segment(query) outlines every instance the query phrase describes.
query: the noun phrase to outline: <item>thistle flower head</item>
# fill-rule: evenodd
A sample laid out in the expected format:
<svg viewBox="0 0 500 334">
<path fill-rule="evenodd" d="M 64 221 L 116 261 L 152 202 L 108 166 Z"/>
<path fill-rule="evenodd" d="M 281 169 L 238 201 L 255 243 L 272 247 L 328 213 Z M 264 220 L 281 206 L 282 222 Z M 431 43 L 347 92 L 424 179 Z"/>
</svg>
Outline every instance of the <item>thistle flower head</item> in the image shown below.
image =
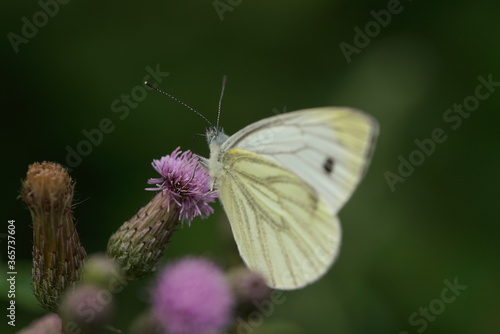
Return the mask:
<svg viewBox="0 0 500 334">
<path fill-rule="evenodd" d="M 207 204 L 214 201 L 216 197 L 215 191 L 210 193 L 209 176 L 202 166 L 199 164 L 198 159 L 192 152 L 188 151 L 181 153 L 178 147 L 169 155 L 153 160 L 152 165 L 161 176 L 160 178 L 152 178 L 148 180 L 148 184 L 156 184 L 155 188 L 146 188 L 146 190 L 157 191 L 164 191 L 167 195 L 167 205 L 174 204 L 180 208 L 179 219 L 191 221 L 196 216 L 200 216 L 204 218 L 211 214 L 214 210 Z"/>
<path fill-rule="evenodd" d="M 50 214 L 49 211 L 55 209 L 58 213 L 71 208 L 73 193 L 74 182 L 64 168 L 56 163 L 46 162 L 40 163 L 32 163 L 28 168 L 27 176 L 22 185 L 22 196 L 30 210 L 36 211 L 37 214 Z"/>
<path fill-rule="evenodd" d="M 214 201 L 216 196 L 214 192 L 210 192 L 209 181 L 209 176 L 199 163 L 198 158 L 188 151 L 181 153 L 178 147 L 172 154 L 153 161 L 153 167 L 161 174 L 160 178 L 150 179 L 148 184 L 156 184 L 156 188 L 147 188 L 147 190 L 159 190 L 155 197 L 135 215 L 121 226 L 111 237 L 108 243 L 107 255 L 115 259 L 121 268 L 127 280 L 141 279 L 154 271 L 157 261 L 161 257 L 179 222 L 183 220 L 191 221 L 197 214 L 204 218 L 214 211 L 207 203 Z"/>
<path fill-rule="evenodd" d="M 32 272 L 34 293 L 41 305 L 48 310 L 53 312 L 57 310 L 59 299 L 65 290 L 74 286 L 79 279 L 81 267 L 86 257 L 86 253 L 80 241 L 75 226 L 71 207 L 74 188 L 74 184 L 65 169 L 56 163 L 44 162 L 30 165 L 26 177 L 22 185 L 21 194 L 31 213 L 33 225 L 33 268 Z"/>
<path fill-rule="evenodd" d="M 160 274 L 157 284 L 152 291 L 153 305 L 152 312 L 169 334 L 211 334 L 220 332 L 229 324 L 233 300 L 230 287 L 221 269 L 208 260 L 201 258 L 185 258 L 166 267 Z"/>
</svg>

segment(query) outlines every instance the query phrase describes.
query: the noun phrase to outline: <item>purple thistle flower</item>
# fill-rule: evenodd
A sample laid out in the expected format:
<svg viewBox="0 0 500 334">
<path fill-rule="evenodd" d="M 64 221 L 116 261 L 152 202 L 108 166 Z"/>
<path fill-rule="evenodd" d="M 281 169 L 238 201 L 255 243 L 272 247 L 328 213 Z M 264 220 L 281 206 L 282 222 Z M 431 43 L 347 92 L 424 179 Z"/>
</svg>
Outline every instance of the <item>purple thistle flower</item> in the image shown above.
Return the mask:
<svg viewBox="0 0 500 334">
<path fill-rule="evenodd" d="M 230 286 L 222 270 L 205 258 L 185 258 L 167 266 L 161 273 L 158 281 L 152 292 L 153 314 L 163 326 L 168 334 L 211 334 L 220 332 L 230 323 L 233 300 Z"/>
<path fill-rule="evenodd" d="M 210 190 L 210 177 L 200 164 L 197 157 L 189 151 L 183 153 L 177 148 L 169 155 L 153 161 L 152 165 L 160 173 L 162 177 L 149 180 L 148 184 L 156 184 L 156 188 L 147 188 L 147 190 L 159 190 L 155 197 L 135 215 L 121 226 L 110 238 L 108 242 L 107 255 L 116 260 L 128 280 L 141 279 L 155 270 L 155 266 L 173 235 L 180 221 L 186 220 L 190 223 L 193 218 L 200 215 L 203 219 L 214 211 L 207 203 L 215 201 L 216 193 Z"/>
<path fill-rule="evenodd" d="M 213 212 L 213 208 L 208 205 L 209 202 L 214 202 L 217 196 L 215 192 L 210 192 L 210 177 L 203 167 L 199 164 L 198 159 L 192 152 L 188 151 L 181 153 L 180 149 L 176 148 L 171 154 L 158 159 L 153 160 L 152 165 L 161 176 L 160 178 L 152 178 L 148 180 L 148 184 L 156 184 L 155 188 L 146 188 L 146 190 L 155 191 L 162 191 L 166 193 L 167 210 L 170 210 L 170 204 L 174 203 L 180 208 L 179 219 L 191 221 L 194 217 L 199 216 L 205 218 Z"/>
</svg>

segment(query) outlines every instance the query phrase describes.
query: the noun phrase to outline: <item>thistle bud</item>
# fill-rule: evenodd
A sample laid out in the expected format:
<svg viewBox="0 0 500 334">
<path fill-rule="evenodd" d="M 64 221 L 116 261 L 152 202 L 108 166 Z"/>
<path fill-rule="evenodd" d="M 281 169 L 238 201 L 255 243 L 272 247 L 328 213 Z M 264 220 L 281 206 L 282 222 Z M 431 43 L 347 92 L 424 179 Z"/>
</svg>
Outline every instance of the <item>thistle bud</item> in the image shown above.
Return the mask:
<svg viewBox="0 0 500 334">
<path fill-rule="evenodd" d="M 189 224 L 196 215 L 204 218 L 214 211 L 207 203 L 215 201 L 216 194 L 210 191 L 209 176 L 200 164 L 197 157 L 188 151 L 181 153 L 178 148 L 170 155 L 165 156 L 158 160 L 154 160 L 152 164 L 162 177 L 148 180 L 148 184 L 155 184 L 156 188 L 149 188 L 145 190 L 160 191 L 154 198 L 133 217 L 122 225 L 111 237 L 108 243 L 107 254 L 116 260 L 127 279 L 131 280 L 143 278 L 155 270 L 155 266 L 180 222 L 185 221 Z"/>
<path fill-rule="evenodd" d="M 237 266 L 228 271 L 227 276 L 232 288 L 236 301 L 236 305 L 237 313 L 241 315 L 246 315 L 256 309 L 256 305 L 260 305 L 261 302 L 270 299 L 271 289 L 266 284 L 264 278 L 260 274 L 249 269 L 243 266 Z"/>
<path fill-rule="evenodd" d="M 42 317 L 33 321 L 30 325 L 17 332 L 17 334 L 62 334 L 62 323 L 61 318 L 57 315 L 53 313 L 49 313 Z"/>
<path fill-rule="evenodd" d="M 127 283 L 124 279 L 120 268 L 116 262 L 112 259 L 103 254 L 95 254 L 90 256 L 83 266 L 81 274 L 81 283 L 92 285 L 102 288 L 108 289 L 113 293 L 119 293 Z"/>
<path fill-rule="evenodd" d="M 161 324 L 152 313 L 150 310 L 148 310 L 137 317 L 130 325 L 128 333 L 131 334 L 142 334 L 146 333 L 151 334 L 165 334 L 165 330 L 162 328 Z"/>
<path fill-rule="evenodd" d="M 104 330 L 111 322 L 114 312 L 114 308 L 113 295 L 109 290 L 96 287 L 92 285 L 79 285 L 75 290 L 69 291 L 63 296 L 59 312 L 63 321 L 63 329 L 69 333 L 79 333 L 83 334 L 88 333 L 97 334 Z"/>
<path fill-rule="evenodd" d="M 31 213 L 33 225 L 33 267 L 32 272 L 34 294 L 43 308 L 55 313 L 58 308 L 59 299 L 65 290 L 74 286 L 79 279 L 80 269 L 86 257 L 86 253 L 81 243 L 75 227 L 72 209 L 72 202 L 74 187 L 74 183 L 64 168 L 56 163 L 44 162 L 30 165 L 25 179 L 22 184 L 21 194 Z"/>
</svg>

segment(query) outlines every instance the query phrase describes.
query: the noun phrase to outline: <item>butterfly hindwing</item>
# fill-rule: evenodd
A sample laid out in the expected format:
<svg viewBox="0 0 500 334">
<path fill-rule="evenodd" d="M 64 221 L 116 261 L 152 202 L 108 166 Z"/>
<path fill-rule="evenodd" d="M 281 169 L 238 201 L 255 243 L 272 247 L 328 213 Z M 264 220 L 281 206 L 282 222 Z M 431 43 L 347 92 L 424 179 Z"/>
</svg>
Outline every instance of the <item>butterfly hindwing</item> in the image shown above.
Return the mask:
<svg viewBox="0 0 500 334">
<path fill-rule="evenodd" d="M 270 159 L 249 151 L 238 149 L 231 149 L 223 155 L 221 163 L 222 170 L 217 179 L 219 195 L 230 222 L 232 230 L 242 258 L 251 269 L 261 273 L 270 287 L 283 289 L 289 289 L 301 287 L 319 278 L 331 265 L 338 251 L 341 237 L 340 224 L 319 194 L 300 177 Z"/>
</svg>

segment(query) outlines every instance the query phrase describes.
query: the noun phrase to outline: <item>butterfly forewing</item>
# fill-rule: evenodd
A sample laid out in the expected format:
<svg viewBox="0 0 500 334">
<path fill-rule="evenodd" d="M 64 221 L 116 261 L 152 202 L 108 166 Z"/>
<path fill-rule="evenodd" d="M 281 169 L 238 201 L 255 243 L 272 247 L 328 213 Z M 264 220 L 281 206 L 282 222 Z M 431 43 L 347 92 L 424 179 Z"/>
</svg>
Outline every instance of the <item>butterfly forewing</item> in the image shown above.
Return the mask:
<svg viewBox="0 0 500 334">
<path fill-rule="evenodd" d="M 287 113 L 262 120 L 248 126 L 229 138 L 222 146 L 222 150 L 226 151 L 232 148 L 238 148 L 255 152 L 272 160 L 295 174 L 316 190 L 325 201 L 332 214 L 336 214 L 349 198 L 364 174 L 370 160 L 374 142 L 378 133 L 378 126 L 375 120 L 362 112 L 347 108 L 338 108 L 330 107 L 303 110 Z"/>
</svg>

